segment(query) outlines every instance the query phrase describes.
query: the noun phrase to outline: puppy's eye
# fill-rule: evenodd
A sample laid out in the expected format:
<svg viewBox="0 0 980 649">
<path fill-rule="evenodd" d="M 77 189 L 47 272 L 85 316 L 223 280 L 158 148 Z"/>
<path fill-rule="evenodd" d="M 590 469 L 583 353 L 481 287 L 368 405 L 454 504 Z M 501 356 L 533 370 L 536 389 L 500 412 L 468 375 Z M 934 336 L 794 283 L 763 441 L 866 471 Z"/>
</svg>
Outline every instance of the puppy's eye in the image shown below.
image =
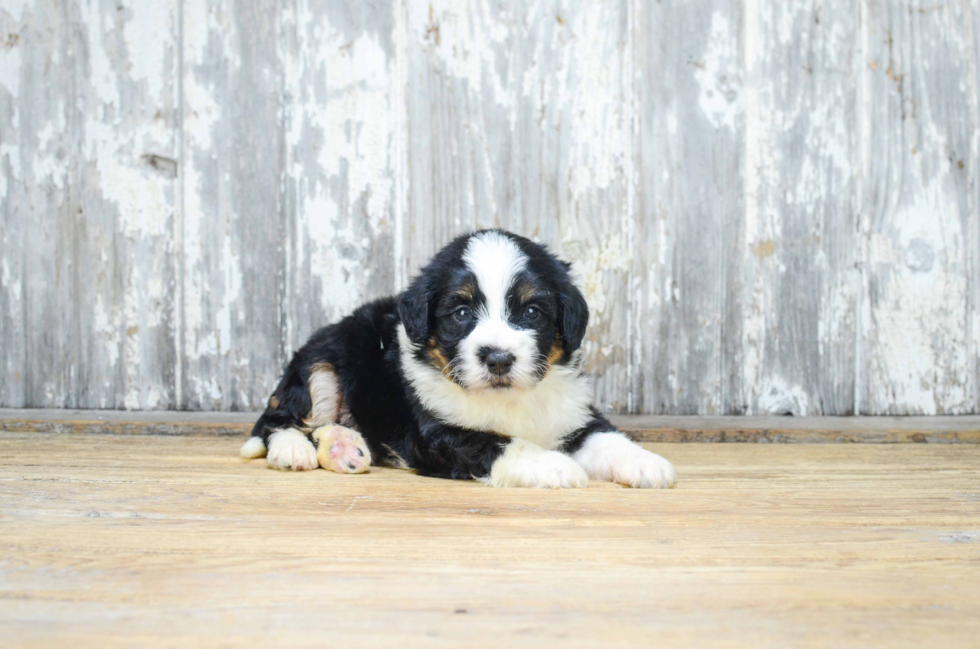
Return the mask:
<svg viewBox="0 0 980 649">
<path fill-rule="evenodd" d="M 536 307 L 530 306 L 525 309 L 524 314 L 524 318 L 528 320 L 533 320 L 537 319 L 539 315 L 539 311 Z"/>
<path fill-rule="evenodd" d="M 461 307 L 454 312 L 453 315 L 456 321 L 461 323 L 466 322 L 470 319 L 471 312 L 469 308 L 465 307 Z"/>
</svg>

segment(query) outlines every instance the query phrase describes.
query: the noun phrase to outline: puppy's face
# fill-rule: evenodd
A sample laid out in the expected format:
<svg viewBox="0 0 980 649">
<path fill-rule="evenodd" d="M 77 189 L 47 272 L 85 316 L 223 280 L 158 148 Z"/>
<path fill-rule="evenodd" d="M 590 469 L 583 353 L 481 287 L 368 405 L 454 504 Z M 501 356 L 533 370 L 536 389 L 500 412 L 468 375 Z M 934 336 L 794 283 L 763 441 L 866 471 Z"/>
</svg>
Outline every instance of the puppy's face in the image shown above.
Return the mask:
<svg viewBox="0 0 980 649">
<path fill-rule="evenodd" d="M 415 359 L 439 369 L 446 378 L 469 390 L 502 390 L 531 387 L 543 378 L 553 364 L 567 362 L 581 342 L 589 315 L 584 299 L 569 277 L 568 265 L 558 260 L 539 245 L 511 234 L 498 231 L 485 231 L 459 238 L 440 252 L 400 298 L 399 313 L 410 339 L 417 346 Z"/>
</svg>

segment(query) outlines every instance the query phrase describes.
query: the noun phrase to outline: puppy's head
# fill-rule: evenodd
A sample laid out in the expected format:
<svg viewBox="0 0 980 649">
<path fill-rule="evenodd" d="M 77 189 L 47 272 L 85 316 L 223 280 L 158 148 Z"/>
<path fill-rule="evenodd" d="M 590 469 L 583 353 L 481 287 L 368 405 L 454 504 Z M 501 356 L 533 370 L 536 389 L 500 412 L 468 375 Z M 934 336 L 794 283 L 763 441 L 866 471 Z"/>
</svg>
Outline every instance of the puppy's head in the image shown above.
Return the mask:
<svg viewBox="0 0 980 649">
<path fill-rule="evenodd" d="M 446 378 L 469 390 L 525 388 L 533 386 L 545 376 L 552 365 L 567 363 L 582 342 L 588 320 L 588 309 L 582 294 L 570 278 L 568 264 L 557 259 L 542 246 L 508 232 L 488 230 L 460 237 L 441 250 L 399 298 L 399 315 L 409 338 L 416 347 L 415 359 L 439 369 Z"/>
</svg>

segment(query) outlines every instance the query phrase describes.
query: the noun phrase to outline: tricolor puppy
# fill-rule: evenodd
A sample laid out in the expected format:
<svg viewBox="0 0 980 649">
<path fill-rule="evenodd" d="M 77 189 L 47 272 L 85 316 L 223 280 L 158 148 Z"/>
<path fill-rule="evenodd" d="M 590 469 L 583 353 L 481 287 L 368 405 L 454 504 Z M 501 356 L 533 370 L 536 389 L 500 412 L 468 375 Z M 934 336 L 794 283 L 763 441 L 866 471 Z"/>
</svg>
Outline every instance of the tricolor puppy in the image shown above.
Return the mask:
<svg viewBox="0 0 980 649">
<path fill-rule="evenodd" d="M 587 304 L 569 274 L 569 265 L 555 258 L 542 246 L 508 232 L 489 230 L 459 237 L 439 252 L 401 296 L 370 302 L 336 324 L 320 329 L 295 355 L 241 452 L 246 459 L 266 456 L 269 466 L 290 471 L 324 468 L 343 473 L 361 473 L 372 463 L 414 470 L 422 476 L 478 480 L 496 487 L 585 487 L 589 479 L 610 480 L 634 487 L 673 487 L 676 471 L 667 460 L 640 447 L 614 428 L 592 405 L 591 379 L 583 374 L 580 347 L 588 320 Z"/>
</svg>

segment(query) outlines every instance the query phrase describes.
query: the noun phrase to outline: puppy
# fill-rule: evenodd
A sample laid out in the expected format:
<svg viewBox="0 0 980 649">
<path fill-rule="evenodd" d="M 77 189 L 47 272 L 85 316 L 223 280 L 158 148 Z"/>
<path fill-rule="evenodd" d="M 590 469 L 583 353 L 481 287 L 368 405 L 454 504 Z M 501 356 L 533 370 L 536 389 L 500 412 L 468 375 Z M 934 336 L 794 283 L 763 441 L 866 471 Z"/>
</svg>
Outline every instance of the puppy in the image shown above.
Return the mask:
<svg viewBox="0 0 980 649">
<path fill-rule="evenodd" d="M 487 230 L 461 236 L 441 250 L 400 296 L 368 303 L 337 323 L 318 330 L 294 356 L 240 454 L 247 459 L 265 456 L 270 467 L 285 470 L 310 470 L 318 466 L 342 473 L 361 473 L 373 464 L 412 469 L 422 476 L 477 480 L 494 487 L 584 488 L 590 479 L 613 481 L 633 487 L 666 488 L 674 486 L 675 470 L 667 460 L 640 447 L 614 428 L 593 406 L 591 381 L 583 372 L 580 347 L 588 320 L 587 303 L 569 275 L 570 266 L 528 239 L 501 230 Z"/>
</svg>

